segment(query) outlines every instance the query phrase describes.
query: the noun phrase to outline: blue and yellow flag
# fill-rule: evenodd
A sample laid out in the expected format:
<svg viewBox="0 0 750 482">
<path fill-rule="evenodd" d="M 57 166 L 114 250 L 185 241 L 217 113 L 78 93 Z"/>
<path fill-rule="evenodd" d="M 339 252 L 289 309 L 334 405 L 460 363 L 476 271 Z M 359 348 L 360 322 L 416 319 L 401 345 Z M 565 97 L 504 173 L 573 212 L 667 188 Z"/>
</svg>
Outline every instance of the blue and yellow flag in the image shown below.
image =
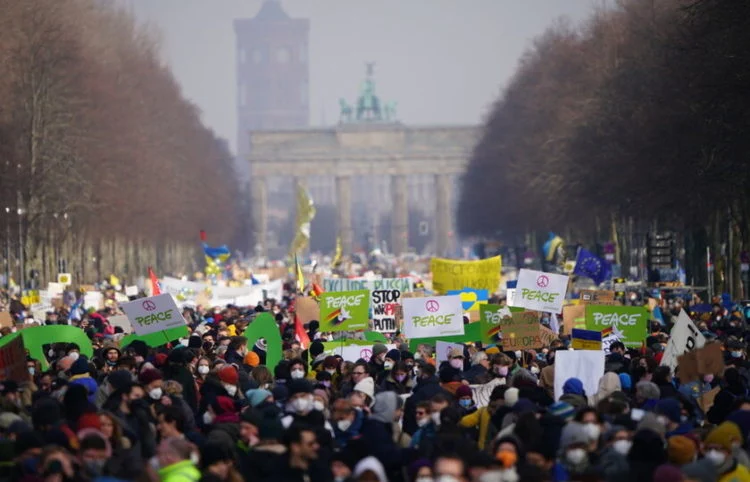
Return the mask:
<svg viewBox="0 0 750 482">
<path fill-rule="evenodd" d="M 294 260 L 295 265 L 296 281 L 297 290 L 300 294 L 304 292 L 305 283 L 302 269 L 299 263 L 297 255 L 295 253 Z"/>
</svg>

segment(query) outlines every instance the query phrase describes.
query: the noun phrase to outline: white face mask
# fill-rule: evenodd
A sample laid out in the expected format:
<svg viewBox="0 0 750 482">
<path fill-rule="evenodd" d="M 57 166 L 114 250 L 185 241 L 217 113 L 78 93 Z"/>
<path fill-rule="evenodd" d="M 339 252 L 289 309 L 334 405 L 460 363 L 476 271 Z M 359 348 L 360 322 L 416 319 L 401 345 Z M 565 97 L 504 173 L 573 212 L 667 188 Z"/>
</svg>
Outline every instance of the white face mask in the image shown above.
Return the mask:
<svg viewBox="0 0 750 482">
<path fill-rule="evenodd" d="M 210 412 L 204 412 L 202 418 L 203 421 L 205 425 L 210 425 L 213 423 L 214 417 Z"/>
<path fill-rule="evenodd" d="M 223 383 L 222 384 L 230 397 L 234 397 L 237 392 L 237 388 L 235 385 L 231 385 Z"/>
<path fill-rule="evenodd" d="M 536 366 L 532 366 L 530 369 L 531 373 L 535 375 L 537 375 L 540 373 L 540 369 Z"/>
<path fill-rule="evenodd" d="M 210 370 L 208 365 L 201 365 L 199 366 L 198 366 L 197 370 L 200 375 L 204 375 L 208 374 Z"/>
<path fill-rule="evenodd" d="M 78 352 L 72 352 L 68 354 L 69 357 L 73 359 L 73 361 L 79 360 L 78 359 L 80 355 Z"/>
<path fill-rule="evenodd" d="M 418 420 L 417 419 L 417 424 L 419 427 L 423 427 L 429 423 L 431 419 L 430 417 L 424 417 Z"/>
<path fill-rule="evenodd" d="M 332 375 L 336 373 L 336 369 L 328 369 L 325 371 Z"/>
<path fill-rule="evenodd" d="M 668 425 L 669 421 L 669 420 L 666 416 L 660 415 L 657 418 L 657 419 L 661 425 L 662 424 L 665 428 Z"/>
<path fill-rule="evenodd" d="M 162 392 L 163 393 L 161 388 L 155 388 L 149 391 L 149 397 L 154 400 L 160 400 L 162 396 Z"/>
<path fill-rule="evenodd" d="M 384 364 L 384 369 L 386 370 L 390 370 L 393 368 L 394 364 L 392 361 L 385 361 Z"/>
<path fill-rule="evenodd" d="M 434 423 L 439 426 L 440 424 L 440 414 L 439 412 L 435 412 L 431 414 L 431 418 Z"/>
<path fill-rule="evenodd" d="M 614 442 L 613 447 L 614 450 L 622 455 L 627 455 L 633 443 L 629 440 L 618 440 Z"/>
<path fill-rule="evenodd" d="M 569 462 L 574 465 L 578 465 L 582 463 L 586 458 L 587 454 L 585 450 L 581 448 L 575 448 L 577 449 L 572 449 L 566 452 L 566 457 Z"/>
<path fill-rule="evenodd" d="M 300 414 L 310 412 L 313 408 L 313 402 L 310 398 L 302 397 L 303 398 L 298 398 L 294 400 L 290 403 L 290 406 L 294 412 Z"/>
<path fill-rule="evenodd" d="M 710 460 L 717 467 L 722 465 L 725 463 L 727 455 L 721 451 L 715 450 L 709 450 L 706 454 L 706 458 Z"/>
<path fill-rule="evenodd" d="M 304 376 L 304 371 L 302 370 L 296 369 L 298 370 L 292 370 L 291 373 L 291 378 L 294 379 L 302 379 Z"/>
<path fill-rule="evenodd" d="M 325 408 L 325 406 L 323 402 L 316 400 L 313 403 L 313 410 L 322 412 Z"/>
<path fill-rule="evenodd" d="M 342 420 L 338 420 L 337 425 L 338 429 L 342 432 L 346 432 L 351 426 L 353 421 L 346 419 Z"/>
<path fill-rule="evenodd" d="M 592 423 L 587 423 L 584 425 L 584 429 L 589 440 L 593 442 L 598 440 L 601 432 L 599 425 Z"/>
</svg>

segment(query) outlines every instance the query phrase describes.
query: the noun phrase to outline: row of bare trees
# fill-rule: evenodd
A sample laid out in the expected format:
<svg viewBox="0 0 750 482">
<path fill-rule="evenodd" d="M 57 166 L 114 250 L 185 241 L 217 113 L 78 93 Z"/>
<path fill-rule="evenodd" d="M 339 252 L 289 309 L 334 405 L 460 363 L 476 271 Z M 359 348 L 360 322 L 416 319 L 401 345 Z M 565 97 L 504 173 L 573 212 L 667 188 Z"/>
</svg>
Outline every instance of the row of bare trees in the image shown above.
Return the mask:
<svg viewBox="0 0 750 482">
<path fill-rule="evenodd" d="M 519 63 L 517 72 L 492 111 L 465 178 L 460 204 L 459 229 L 465 235 L 500 236 L 513 242 L 530 232 L 554 230 L 582 242 L 606 241 L 619 234 L 621 242 L 626 225 L 637 232 L 668 229 L 680 232 L 688 249 L 688 268 L 705 272 L 705 246 L 713 247 L 729 266 L 738 263 L 740 251 L 750 250 L 750 87 L 750 3 L 740 0 L 620 0 L 614 8 L 598 10 L 579 28 L 559 21 L 536 40 Z M 717 271 L 717 288 L 739 290 L 738 275 L 730 287 L 725 273 Z"/>
<path fill-rule="evenodd" d="M 206 229 L 216 242 L 233 242 L 239 216 L 239 191 L 229 150 L 201 121 L 199 109 L 183 97 L 179 85 L 160 57 L 158 38 L 139 27 L 131 16 L 91 0 L 0 0 L 0 197 L 0 239 L 4 240 L 3 258 L 9 263 L 11 275 L 18 281 L 22 262 L 26 275 L 34 268 L 44 281 L 55 278 L 60 263 L 82 283 L 95 281 L 112 273 L 132 279 L 151 265 L 162 271 L 188 271 L 196 268 L 195 260 L 199 229 Z"/>
</svg>

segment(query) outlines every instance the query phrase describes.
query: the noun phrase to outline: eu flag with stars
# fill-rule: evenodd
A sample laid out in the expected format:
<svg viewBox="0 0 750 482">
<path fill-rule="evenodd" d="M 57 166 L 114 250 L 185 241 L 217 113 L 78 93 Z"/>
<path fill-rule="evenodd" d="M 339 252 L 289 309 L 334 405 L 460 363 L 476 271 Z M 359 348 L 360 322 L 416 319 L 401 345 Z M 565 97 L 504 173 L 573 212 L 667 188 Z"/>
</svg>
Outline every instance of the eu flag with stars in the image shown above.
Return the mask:
<svg viewBox="0 0 750 482">
<path fill-rule="evenodd" d="M 612 267 L 610 263 L 604 259 L 598 257 L 586 249 L 580 248 L 577 255 L 575 267 L 573 273 L 577 275 L 585 276 L 591 278 L 597 285 L 609 279 L 612 275 Z"/>
</svg>

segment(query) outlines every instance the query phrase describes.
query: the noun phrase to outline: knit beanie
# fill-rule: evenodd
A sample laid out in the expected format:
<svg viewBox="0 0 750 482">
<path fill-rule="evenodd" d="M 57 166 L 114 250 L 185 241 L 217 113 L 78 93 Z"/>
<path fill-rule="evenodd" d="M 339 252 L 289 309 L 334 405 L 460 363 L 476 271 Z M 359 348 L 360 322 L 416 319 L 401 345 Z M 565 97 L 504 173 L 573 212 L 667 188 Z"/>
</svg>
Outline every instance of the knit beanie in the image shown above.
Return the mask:
<svg viewBox="0 0 750 482">
<path fill-rule="evenodd" d="M 670 463 L 681 466 L 691 463 L 695 458 L 697 448 L 695 443 L 687 437 L 679 435 L 675 435 L 668 439 L 668 459 Z"/>
<path fill-rule="evenodd" d="M 568 403 L 561 401 L 551 404 L 547 409 L 548 413 L 554 416 L 558 417 L 567 422 L 571 421 L 574 417 L 576 412 L 574 407 Z"/>
<path fill-rule="evenodd" d="M 374 380 L 370 377 L 366 377 L 359 382 L 355 385 L 353 391 L 360 392 L 368 396 L 372 399 L 374 398 L 375 388 Z"/>
<path fill-rule="evenodd" d="M 726 421 L 710 431 L 704 442 L 704 445 L 718 445 L 725 449 L 727 452 L 732 453 L 733 449 L 732 445 L 734 442 L 742 443 L 742 437 L 740 429 L 735 423 Z"/>
<path fill-rule="evenodd" d="M 511 387 L 505 391 L 504 398 L 506 406 L 511 407 L 517 403 L 519 396 L 519 388 Z"/>
<path fill-rule="evenodd" d="M 472 391 L 470 387 L 466 385 L 462 385 L 456 389 L 456 398 L 468 397 L 472 397 Z"/>
<path fill-rule="evenodd" d="M 100 416 L 94 412 L 84 413 L 84 414 L 80 416 L 77 422 L 77 427 L 78 431 L 91 428 L 92 429 L 101 430 L 101 425 Z"/>
<path fill-rule="evenodd" d="M 559 447 L 561 451 L 565 451 L 569 447 L 573 445 L 588 445 L 589 441 L 589 438 L 583 425 L 577 422 L 571 422 L 566 424 L 562 431 Z"/>
<path fill-rule="evenodd" d="M 681 419 L 681 407 L 680 403 L 677 399 L 671 398 L 666 398 L 659 401 L 656 406 L 656 412 L 667 417 L 671 421 L 675 423 L 679 423 Z"/>
<path fill-rule="evenodd" d="M 237 371 L 235 367 L 231 365 L 227 365 L 219 370 L 218 375 L 221 382 L 231 385 L 236 385 L 239 380 L 239 376 Z"/>
<path fill-rule="evenodd" d="M 72 365 L 70 368 L 70 372 L 72 376 L 88 374 L 89 370 L 89 366 L 88 359 L 84 356 L 81 355 Z"/>
<path fill-rule="evenodd" d="M 399 362 L 401 358 L 401 352 L 395 349 L 391 349 L 393 350 L 389 350 L 386 354 L 386 358 L 393 360 L 395 362 Z"/>
<path fill-rule="evenodd" d="M 256 407 L 266 400 L 268 397 L 272 396 L 271 392 L 263 389 L 251 389 L 246 392 L 246 397 L 250 403 L 251 407 Z"/>
<path fill-rule="evenodd" d="M 287 384 L 288 392 L 288 397 L 290 398 L 297 394 L 302 393 L 312 394 L 313 390 L 313 386 L 308 380 L 304 379 L 296 379 L 291 381 Z"/>
<path fill-rule="evenodd" d="M 260 358 L 258 354 L 253 351 L 248 351 L 244 358 L 244 364 L 248 366 L 255 367 L 257 367 L 260 363 Z"/>
<path fill-rule="evenodd" d="M 210 404 L 216 414 L 219 415 L 226 413 L 232 413 L 236 412 L 234 400 L 226 396 L 218 396 Z"/>
<path fill-rule="evenodd" d="M 142 372 L 139 376 L 139 382 L 143 385 L 147 385 L 155 381 L 164 379 L 160 371 L 156 369 L 147 369 Z"/>
<path fill-rule="evenodd" d="M 372 356 L 372 358 L 375 358 L 381 354 L 386 353 L 388 352 L 388 348 L 383 344 L 381 343 L 377 343 L 373 345 Z"/>
</svg>

